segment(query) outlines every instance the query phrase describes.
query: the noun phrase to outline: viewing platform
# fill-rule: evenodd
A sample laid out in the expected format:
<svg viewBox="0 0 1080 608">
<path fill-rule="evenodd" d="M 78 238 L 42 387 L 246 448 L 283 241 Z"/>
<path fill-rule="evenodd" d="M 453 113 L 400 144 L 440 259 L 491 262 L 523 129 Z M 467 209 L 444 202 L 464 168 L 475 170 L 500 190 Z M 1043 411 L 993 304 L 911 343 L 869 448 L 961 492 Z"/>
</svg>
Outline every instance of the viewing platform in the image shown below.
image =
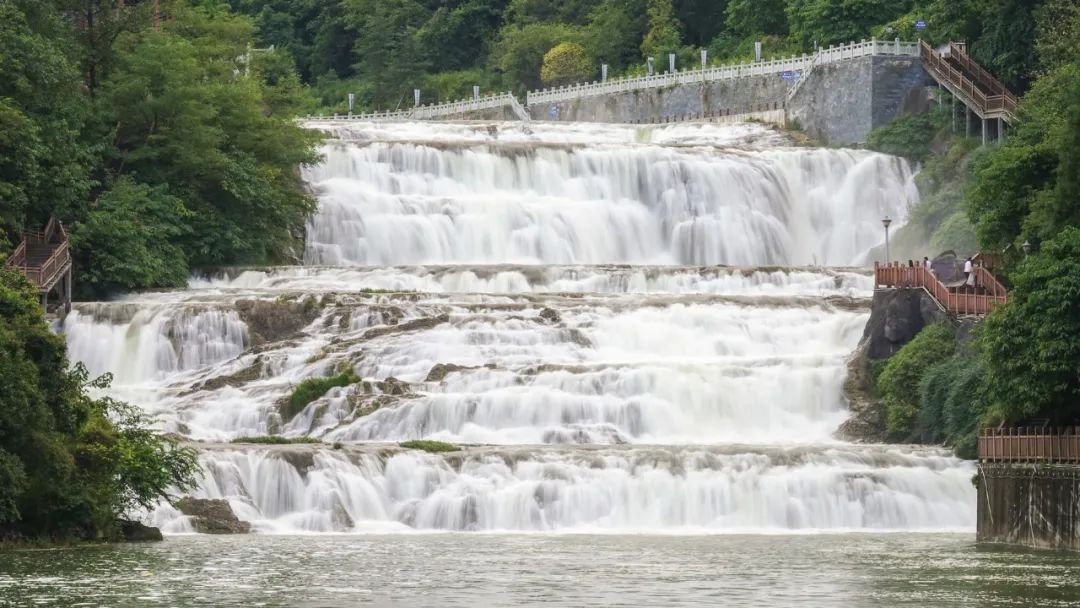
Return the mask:
<svg viewBox="0 0 1080 608">
<path fill-rule="evenodd" d="M 977 266 L 973 269 L 976 279 L 974 288 L 961 283 L 946 285 L 930 270 L 921 265 L 909 266 L 894 262 L 886 265 L 874 264 L 875 288 L 902 288 L 923 289 L 935 300 L 942 309 L 949 313 L 961 316 L 968 315 L 982 316 L 987 314 L 996 306 L 1007 302 L 1007 290 L 985 267 Z"/>
<path fill-rule="evenodd" d="M 26 232 L 23 239 L 6 262 L 4 266 L 20 270 L 37 287 L 43 308 L 48 312 L 48 295 L 55 287 L 59 292 L 59 298 L 65 314 L 71 310 L 72 262 L 69 247 L 69 236 L 62 224 L 53 216 L 42 232 Z"/>
</svg>

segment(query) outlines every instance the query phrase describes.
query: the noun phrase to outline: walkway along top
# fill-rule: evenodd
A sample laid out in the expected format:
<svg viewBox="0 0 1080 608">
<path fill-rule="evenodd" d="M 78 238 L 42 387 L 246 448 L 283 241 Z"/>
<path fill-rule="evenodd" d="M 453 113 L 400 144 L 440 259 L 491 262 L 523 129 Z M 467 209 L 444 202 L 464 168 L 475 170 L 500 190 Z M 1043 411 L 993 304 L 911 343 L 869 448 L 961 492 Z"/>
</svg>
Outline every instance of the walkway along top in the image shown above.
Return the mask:
<svg viewBox="0 0 1080 608">
<path fill-rule="evenodd" d="M 61 302 L 65 313 L 70 311 L 71 301 L 72 263 L 69 248 L 68 235 L 62 223 L 53 216 L 42 232 L 26 232 L 23 239 L 6 262 L 5 266 L 19 270 L 37 287 L 43 308 L 47 308 L 48 293 L 55 288 L 59 288 Z"/>
<path fill-rule="evenodd" d="M 976 289 L 964 286 L 950 287 L 941 282 L 933 272 L 921 265 L 907 266 L 895 262 L 885 265 L 881 265 L 875 262 L 875 287 L 924 289 L 945 311 L 958 315 L 987 315 L 996 305 L 1007 303 L 1007 291 L 989 271 L 982 267 L 975 267 L 973 271 L 976 276 Z"/>
</svg>

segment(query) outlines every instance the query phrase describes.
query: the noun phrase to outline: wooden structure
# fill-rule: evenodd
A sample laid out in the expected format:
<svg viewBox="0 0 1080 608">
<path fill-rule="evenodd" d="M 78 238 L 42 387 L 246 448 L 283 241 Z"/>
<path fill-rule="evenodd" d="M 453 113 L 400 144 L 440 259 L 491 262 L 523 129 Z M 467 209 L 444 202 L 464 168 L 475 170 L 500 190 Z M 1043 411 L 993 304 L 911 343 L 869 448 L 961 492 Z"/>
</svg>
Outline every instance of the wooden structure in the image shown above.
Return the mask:
<svg viewBox="0 0 1080 608">
<path fill-rule="evenodd" d="M 1007 302 L 1007 291 L 985 267 L 975 266 L 976 285 L 974 289 L 963 285 L 957 286 L 948 286 L 941 282 L 934 273 L 920 264 L 911 266 L 895 262 L 890 264 L 882 265 L 875 263 L 875 288 L 908 288 L 923 289 L 947 312 L 958 315 L 986 315 L 997 305 Z"/>
<path fill-rule="evenodd" d="M 981 132 L 984 145 L 987 141 L 987 124 L 995 124 L 998 141 L 1004 136 L 1005 124 L 1013 124 L 1017 118 L 1017 97 L 1005 86 L 966 54 L 966 48 L 963 44 L 951 43 L 940 51 L 933 48 L 924 41 L 920 41 L 920 57 L 924 67 L 930 76 L 966 107 L 966 134 L 971 135 L 971 115 L 975 115 L 981 120 Z"/>
<path fill-rule="evenodd" d="M 1074 427 L 1055 428 L 1039 427 L 1016 427 L 985 429 L 981 430 L 978 439 L 978 457 L 981 462 L 1022 462 L 1045 463 L 1080 463 L 1080 428 Z"/>
<path fill-rule="evenodd" d="M 53 216 L 42 232 L 24 232 L 24 238 L 4 265 L 17 269 L 27 276 L 38 289 L 43 308 L 48 312 L 48 295 L 54 288 L 58 290 L 59 300 L 65 314 L 70 311 L 71 305 L 72 273 L 72 260 L 70 255 L 68 233 L 62 224 Z"/>
</svg>

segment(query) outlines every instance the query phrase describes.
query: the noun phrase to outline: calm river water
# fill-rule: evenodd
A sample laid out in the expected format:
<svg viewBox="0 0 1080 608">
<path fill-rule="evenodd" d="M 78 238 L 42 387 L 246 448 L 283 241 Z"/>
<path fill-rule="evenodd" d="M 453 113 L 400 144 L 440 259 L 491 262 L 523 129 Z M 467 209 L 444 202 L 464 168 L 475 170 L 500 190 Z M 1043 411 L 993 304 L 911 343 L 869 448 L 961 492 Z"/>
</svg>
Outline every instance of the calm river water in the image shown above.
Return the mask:
<svg viewBox="0 0 1080 608">
<path fill-rule="evenodd" d="M 382 536 L 315 536 L 171 537 L 162 543 L 0 553 L 0 605 L 111 606 L 437 606 L 441 608 L 501 606 L 908 606 L 1074 606 L 1080 604 L 1080 555 L 976 546 L 969 534 L 857 534 L 732 536 L 624 536 L 439 534 Z"/>
</svg>

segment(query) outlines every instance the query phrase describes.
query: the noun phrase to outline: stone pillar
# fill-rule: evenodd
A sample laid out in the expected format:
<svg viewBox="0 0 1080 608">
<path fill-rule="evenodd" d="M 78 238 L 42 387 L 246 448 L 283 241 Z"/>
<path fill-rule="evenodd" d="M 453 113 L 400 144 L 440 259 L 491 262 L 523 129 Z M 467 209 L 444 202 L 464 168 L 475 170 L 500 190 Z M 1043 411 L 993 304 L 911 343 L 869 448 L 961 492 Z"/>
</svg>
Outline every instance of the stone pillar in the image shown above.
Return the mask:
<svg viewBox="0 0 1080 608">
<path fill-rule="evenodd" d="M 965 136 L 970 137 L 972 129 L 971 111 L 969 107 L 965 104 Z"/>
<path fill-rule="evenodd" d="M 997 121 L 998 122 L 997 127 L 997 141 L 1000 143 L 1004 141 L 1005 137 L 1005 123 L 1002 118 L 998 118 Z"/>
<path fill-rule="evenodd" d="M 64 285 L 64 309 L 65 315 L 70 313 L 72 298 L 72 280 L 73 268 L 69 268 L 65 274 Z"/>
<path fill-rule="evenodd" d="M 981 131 L 982 145 L 985 146 L 987 142 L 987 119 L 980 119 Z"/>
</svg>

